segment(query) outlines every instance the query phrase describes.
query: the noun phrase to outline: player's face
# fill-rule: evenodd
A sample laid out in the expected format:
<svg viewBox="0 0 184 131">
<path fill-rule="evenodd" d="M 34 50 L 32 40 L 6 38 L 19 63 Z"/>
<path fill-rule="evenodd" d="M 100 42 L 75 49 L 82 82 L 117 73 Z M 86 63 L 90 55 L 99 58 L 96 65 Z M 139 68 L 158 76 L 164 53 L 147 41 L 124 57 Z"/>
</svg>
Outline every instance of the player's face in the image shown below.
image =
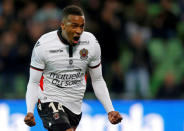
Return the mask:
<svg viewBox="0 0 184 131">
<path fill-rule="evenodd" d="M 61 23 L 62 31 L 63 33 L 65 38 L 69 43 L 73 45 L 77 44 L 80 37 L 80 36 L 84 30 L 84 26 L 85 22 L 84 16 L 73 15 L 69 15 L 67 19 L 66 18 L 62 24 Z"/>
</svg>

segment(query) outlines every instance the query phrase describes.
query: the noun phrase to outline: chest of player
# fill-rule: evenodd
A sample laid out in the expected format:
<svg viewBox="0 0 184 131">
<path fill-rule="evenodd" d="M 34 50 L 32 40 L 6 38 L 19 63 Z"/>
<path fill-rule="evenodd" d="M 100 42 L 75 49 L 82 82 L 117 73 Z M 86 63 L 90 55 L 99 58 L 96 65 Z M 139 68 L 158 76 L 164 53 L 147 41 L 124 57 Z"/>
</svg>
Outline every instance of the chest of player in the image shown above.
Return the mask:
<svg viewBox="0 0 184 131">
<path fill-rule="evenodd" d="M 50 48 L 46 50 L 46 68 L 50 70 L 55 69 L 59 69 L 59 70 L 63 69 L 72 68 L 76 69 L 77 68 L 82 70 L 86 70 L 86 67 L 87 69 L 89 63 L 92 56 L 91 52 L 89 51 L 89 47 L 83 46 L 78 46 L 74 47 L 66 45 L 67 46 L 61 47 L 56 47 Z"/>
</svg>

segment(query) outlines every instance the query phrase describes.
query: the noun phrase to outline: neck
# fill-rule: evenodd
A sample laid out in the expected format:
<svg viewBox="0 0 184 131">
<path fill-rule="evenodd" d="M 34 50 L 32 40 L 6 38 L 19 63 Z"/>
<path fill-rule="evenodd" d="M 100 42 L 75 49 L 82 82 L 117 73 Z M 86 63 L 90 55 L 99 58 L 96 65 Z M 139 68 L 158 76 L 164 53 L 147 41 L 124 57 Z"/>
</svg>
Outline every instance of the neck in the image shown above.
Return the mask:
<svg viewBox="0 0 184 131">
<path fill-rule="evenodd" d="M 62 30 L 61 34 L 62 38 L 69 43 L 67 39 L 66 35 Z"/>
<path fill-rule="evenodd" d="M 57 33 L 59 38 L 63 43 L 67 45 L 71 45 L 67 40 L 64 33 L 63 33 L 61 29 L 59 29 Z"/>
</svg>

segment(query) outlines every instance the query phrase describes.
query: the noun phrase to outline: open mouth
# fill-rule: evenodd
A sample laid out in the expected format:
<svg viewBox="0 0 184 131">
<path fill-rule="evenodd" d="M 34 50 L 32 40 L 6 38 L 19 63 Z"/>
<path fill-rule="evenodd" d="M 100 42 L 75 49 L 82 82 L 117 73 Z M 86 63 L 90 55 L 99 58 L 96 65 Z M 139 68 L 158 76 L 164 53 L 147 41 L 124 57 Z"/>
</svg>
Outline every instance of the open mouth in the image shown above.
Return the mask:
<svg viewBox="0 0 184 131">
<path fill-rule="evenodd" d="M 73 38 L 75 44 L 77 44 L 80 37 L 76 36 Z"/>
</svg>

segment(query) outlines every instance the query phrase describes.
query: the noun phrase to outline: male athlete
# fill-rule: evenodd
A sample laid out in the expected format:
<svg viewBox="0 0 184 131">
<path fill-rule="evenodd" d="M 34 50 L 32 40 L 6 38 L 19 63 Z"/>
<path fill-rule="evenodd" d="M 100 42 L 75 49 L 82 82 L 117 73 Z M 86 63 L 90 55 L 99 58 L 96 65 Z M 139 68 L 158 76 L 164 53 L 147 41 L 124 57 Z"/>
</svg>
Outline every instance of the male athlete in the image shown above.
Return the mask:
<svg viewBox="0 0 184 131">
<path fill-rule="evenodd" d="M 82 101 L 86 88 L 85 74 L 87 70 L 89 71 L 92 81 L 93 88 L 96 96 L 103 105 L 105 109 L 108 114 L 108 120 L 113 124 L 121 123 L 122 117 L 117 111 L 114 111 L 105 82 L 102 75 L 101 64 L 101 50 L 98 42 L 93 34 L 84 31 L 85 20 L 83 11 L 77 6 L 71 5 L 63 9 L 61 25 L 61 29 L 44 34 L 37 42 L 33 50 L 31 61 L 30 72 L 30 76 L 29 81 L 27 87 L 26 99 L 27 109 L 27 114 L 24 121 L 29 126 L 35 126 L 34 110 L 36 102 L 37 104 L 37 109 L 40 116 L 43 122 L 44 127 L 49 131 L 75 131 L 78 125 L 82 115 L 81 110 Z"/>
</svg>

